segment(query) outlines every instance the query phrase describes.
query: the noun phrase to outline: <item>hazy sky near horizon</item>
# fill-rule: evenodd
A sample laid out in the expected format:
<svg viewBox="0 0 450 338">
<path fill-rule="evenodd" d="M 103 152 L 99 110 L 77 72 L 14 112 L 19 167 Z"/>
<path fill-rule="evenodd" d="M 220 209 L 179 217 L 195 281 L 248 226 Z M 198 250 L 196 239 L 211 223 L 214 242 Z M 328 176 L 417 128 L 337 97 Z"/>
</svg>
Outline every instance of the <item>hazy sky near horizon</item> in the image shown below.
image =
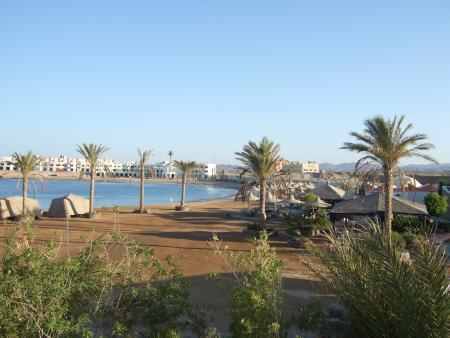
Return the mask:
<svg viewBox="0 0 450 338">
<path fill-rule="evenodd" d="M 174 150 L 176 158 L 235 164 L 234 155 L 248 140 L 258 140 L 265 134 L 282 146 L 282 155 L 291 160 L 340 163 L 354 161 L 358 156 L 337 148 L 350 139 L 349 130 L 361 131 L 363 119 L 376 115 L 406 114 L 408 121 L 416 125 L 416 131 L 427 133 L 437 149 L 431 153 L 441 162 L 450 162 L 450 1 L 444 1 L 114 1 L 4 1 L 0 2 L 0 117 L 1 132 L 0 155 L 31 150 L 42 155 L 76 155 L 75 145 L 81 142 L 103 143 L 111 148 L 107 156 L 124 161 L 136 159 L 136 148 L 154 148 L 156 161 L 167 159 L 168 150 Z M 418 159 L 406 163 L 424 163 Z"/>
</svg>

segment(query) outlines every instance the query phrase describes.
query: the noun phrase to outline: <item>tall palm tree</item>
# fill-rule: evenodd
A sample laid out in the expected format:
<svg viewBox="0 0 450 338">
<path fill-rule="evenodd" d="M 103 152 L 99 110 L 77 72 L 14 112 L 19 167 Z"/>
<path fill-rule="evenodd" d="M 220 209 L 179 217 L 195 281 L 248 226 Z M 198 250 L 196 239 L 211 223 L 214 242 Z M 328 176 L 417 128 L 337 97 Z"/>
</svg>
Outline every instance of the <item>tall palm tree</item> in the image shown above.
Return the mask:
<svg viewBox="0 0 450 338">
<path fill-rule="evenodd" d="M 391 229 L 392 219 L 393 174 L 400 160 L 404 158 L 419 157 L 437 164 L 436 160 L 424 152 L 434 148 L 434 145 L 430 143 L 421 143 L 428 138 L 426 134 L 409 134 L 414 125 L 411 124 L 403 125 L 405 117 L 403 114 L 399 119 L 396 115 L 393 119 L 386 119 L 381 116 L 376 116 L 364 122 L 365 128 L 363 133 L 352 132 L 349 134 L 356 139 L 357 143 L 345 142 L 341 149 L 346 149 L 354 152 L 366 154 L 356 163 L 357 167 L 366 161 L 374 162 L 382 168 L 385 180 L 384 184 L 385 200 L 384 228 L 390 244 L 391 243 L 392 231 Z"/>
<path fill-rule="evenodd" d="M 139 148 L 137 151 L 139 156 L 140 170 L 140 202 L 139 211 L 140 213 L 144 213 L 144 190 L 145 184 L 144 186 L 145 174 L 145 168 L 146 164 L 149 160 L 152 154 L 152 151 L 150 150 L 141 151 Z"/>
<path fill-rule="evenodd" d="M 41 160 L 38 156 L 34 154 L 29 150 L 28 153 L 24 155 L 17 153 L 17 152 L 12 155 L 13 159 L 16 163 L 17 168 L 20 172 L 22 177 L 21 176 L 22 186 L 22 195 L 23 199 L 22 204 L 22 215 L 23 217 L 27 215 L 27 205 L 28 191 L 30 183 L 33 178 L 33 173 Z"/>
<path fill-rule="evenodd" d="M 172 162 L 172 158 L 174 154 L 175 153 L 171 150 L 170 149 L 168 153 L 170 160 L 170 164 Z"/>
<path fill-rule="evenodd" d="M 196 168 L 197 164 L 193 161 L 174 161 L 174 163 L 175 167 L 179 169 L 181 171 L 182 175 L 182 179 L 181 200 L 180 205 L 177 209 L 181 210 L 185 209 L 186 184 L 187 177 L 188 173 L 189 173 Z"/>
<path fill-rule="evenodd" d="M 100 144 L 97 145 L 92 143 L 88 144 L 82 143 L 81 145 L 77 145 L 77 150 L 85 159 L 88 163 L 90 167 L 90 193 L 89 212 L 89 216 L 91 219 L 94 215 L 94 188 L 96 173 L 96 169 L 99 161 L 101 157 L 109 148 L 106 147 Z"/>
<path fill-rule="evenodd" d="M 252 141 L 245 145 L 242 152 L 236 152 L 237 159 L 252 170 L 256 175 L 259 181 L 260 187 L 260 198 L 259 202 L 260 214 L 260 227 L 261 229 L 265 227 L 266 215 L 266 199 L 267 181 L 275 174 L 277 165 L 281 158 L 279 154 L 280 150 L 280 146 L 274 143 L 266 137 L 263 137 L 259 144 Z"/>
</svg>

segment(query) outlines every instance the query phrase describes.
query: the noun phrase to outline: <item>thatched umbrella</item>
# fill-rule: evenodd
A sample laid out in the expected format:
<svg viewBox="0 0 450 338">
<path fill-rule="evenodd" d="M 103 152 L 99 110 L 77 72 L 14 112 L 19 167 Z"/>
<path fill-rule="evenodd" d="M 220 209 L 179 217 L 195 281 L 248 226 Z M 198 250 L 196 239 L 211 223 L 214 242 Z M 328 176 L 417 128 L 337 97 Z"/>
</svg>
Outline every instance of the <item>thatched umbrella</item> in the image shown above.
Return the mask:
<svg viewBox="0 0 450 338">
<path fill-rule="evenodd" d="M 276 199 L 270 191 L 267 191 L 266 196 L 266 202 L 269 203 L 275 204 L 279 202 L 281 201 L 277 199 Z"/>
<path fill-rule="evenodd" d="M 301 196 L 305 194 L 305 191 L 302 185 L 300 185 L 295 189 L 299 197 L 300 196 Z"/>
<path fill-rule="evenodd" d="M 303 204 L 305 203 L 301 201 L 296 199 L 295 198 L 292 194 L 289 194 L 289 196 L 283 200 L 283 203 L 296 204 Z"/>
<path fill-rule="evenodd" d="M 329 211 L 334 214 L 345 214 L 368 215 L 372 215 L 380 213 L 384 213 L 385 209 L 385 202 L 384 204 L 385 194 L 383 192 L 379 192 L 357 198 L 358 199 L 349 200 L 338 203 Z M 393 196 L 392 201 L 392 210 L 394 214 L 404 214 L 409 215 L 424 216 L 428 215 L 426 205 L 405 199 Z"/>
<path fill-rule="evenodd" d="M 306 183 L 304 186 L 305 189 L 307 190 L 311 190 L 315 189 L 315 185 L 312 183 Z"/>
<path fill-rule="evenodd" d="M 319 197 L 317 197 L 317 199 L 313 201 L 305 203 L 306 206 L 313 208 L 328 208 L 332 207 L 332 205 L 325 202 Z"/>
<path fill-rule="evenodd" d="M 259 201 L 260 199 L 259 197 L 254 195 L 253 192 L 250 192 L 248 195 L 247 199 L 251 202 L 255 201 Z"/>
<path fill-rule="evenodd" d="M 343 190 L 339 188 L 329 184 L 325 184 L 310 191 L 310 193 L 315 195 L 319 197 L 324 200 L 331 201 L 338 201 L 342 200 L 346 192 Z"/>
<path fill-rule="evenodd" d="M 283 200 L 283 203 L 288 203 L 290 206 L 290 212 L 291 214 L 293 204 L 294 205 L 298 205 L 303 204 L 305 203 L 301 201 L 296 199 L 295 198 L 292 194 L 289 194 L 289 196 Z"/>
</svg>

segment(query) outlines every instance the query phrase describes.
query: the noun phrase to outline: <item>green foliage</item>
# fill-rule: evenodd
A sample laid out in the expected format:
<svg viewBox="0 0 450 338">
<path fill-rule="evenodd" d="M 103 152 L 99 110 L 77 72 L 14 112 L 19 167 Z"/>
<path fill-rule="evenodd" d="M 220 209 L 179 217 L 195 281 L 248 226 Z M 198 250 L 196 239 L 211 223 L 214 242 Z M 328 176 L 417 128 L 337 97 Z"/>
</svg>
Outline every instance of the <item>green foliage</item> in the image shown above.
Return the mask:
<svg viewBox="0 0 450 338">
<path fill-rule="evenodd" d="M 90 165 L 90 171 L 95 173 L 95 169 L 102 155 L 110 149 L 106 147 L 101 144 L 96 145 L 96 144 L 89 143 L 91 144 L 82 143 L 81 145 L 77 145 L 77 149 L 76 151 L 82 155 Z"/>
<path fill-rule="evenodd" d="M 16 163 L 17 168 L 20 172 L 23 178 L 28 178 L 31 174 L 36 168 L 41 160 L 38 156 L 34 154 L 30 151 L 28 151 L 28 153 L 24 155 L 18 153 L 14 153 L 12 156 L 13 159 Z"/>
<path fill-rule="evenodd" d="M 299 230 L 303 234 L 307 234 L 313 230 L 328 230 L 332 229 L 332 223 L 328 218 L 322 217 L 323 213 L 322 215 L 311 218 L 304 215 L 284 215 L 282 220 L 284 224 L 291 225 L 287 232 L 291 235 L 295 235 Z"/>
<path fill-rule="evenodd" d="M 311 249 L 321 264 L 307 263 L 335 294 L 349 312 L 352 326 L 358 337 L 448 337 L 450 333 L 450 298 L 448 294 L 448 277 L 446 271 L 446 261 L 441 248 L 435 246 L 427 240 L 415 241 L 410 251 L 411 260 L 405 258 L 395 246 L 389 245 L 383 232 L 378 224 L 369 221 L 366 231 L 362 237 L 349 234 L 344 237 L 344 241 L 337 234 L 332 233 L 327 236 L 330 244 L 329 250 L 316 247 Z"/>
<path fill-rule="evenodd" d="M 427 208 L 429 214 L 432 216 L 438 217 L 446 213 L 448 209 L 448 197 L 446 196 L 442 196 L 435 192 L 431 193 L 430 193 L 425 196 L 425 204 Z"/>
<path fill-rule="evenodd" d="M 309 202 L 313 202 L 317 200 L 317 196 L 316 195 L 311 193 L 306 193 L 308 194 L 305 194 L 302 198 L 303 201 L 307 203 Z"/>
<path fill-rule="evenodd" d="M 397 215 L 396 215 L 393 220 L 392 225 L 392 230 L 401 233 L 407 232 L 416 233 L 422 228 L 420 220 L 415 216 Z"/>
<path fill-rule="evenodd" d="M 91 337 L 95 336 L 159 337 L 178 337 L 185 325 L 185 318 L 189 315 L 188 284 L 176 270 L 173 258 L 168 257 L 164 264 L 155 257 L 151 248 L 144 247 L 116 232 L 101 236 L 92 241 L 87 241 L 79 251 L 70 255 L 62 254 L 58 245 L 53 240 L 39 246 L 30 245 L 31 231 L 28 227 L 25 237 L 21 235 L 22 230 L 17 229 L 6 236 L 1 255 L 0 288 L 0 337 Z M 120 257 L 111 258 L 112 253 Z"/>
<path fill-rule="evenodd" d="M 192 161 L 174 161 L 174 166 L 179 169 L 182 173 L 184 175 L 188 174 L 190 172 L 196 168 L 197 166 L 196 162 Z"/>
<path fill-rule="evenodd" d="M 406 249 L 411 250 L 415 249 L 414 248 L 415 243 L 425 241 L 425 237 L 423 235 L 409 232 L 404 232 L 406 233 L 402 233 L 403 238 L 405 242 L 406 248 Z"/>
<path fill-rule="evenodd" d="M 402 233 L 399 233 L 394 231 L 392 234 L 392 244 L 397 250 L 402 251 L 406 248 L 406 241 Z"/>
<path fill-rule="evenodd" d="M 342 148 L 359 153 L 364 153 L 365 156 L 359 161 L 357 165 L 363 161 L 370 160 L 382 165 L 384 168 L 394 168 L 402 158 L 406 158 L 416 156 L 427 160 L 436 163 L 436 160 L 424 152 L 434 148 L 433 144 L 429 143 L 421 143 L 428 138 L 425 134 L 409 134 L 408 132 L 413 128 L 412 124 L 404 125 L 405 116 L 403 115 L 398 118 L 396 115 L 393 119 L 386 119 L 382 116 L 376 116 L 364 121 L 365 129 L 363 133 L 351 132 L 350 135 L 356 139 L 356 143 L 345 142 Z"/>
<path fill-rule="evenodd" d="M 227 266 L 236 278 L 236 285 L 230 297 L 231 320 L 230 331 L 233 337 L 259 338 L 264 337 L 284 337 L 284 329 L 282 319 L 283 290 L 282 285 L 282 261 L 278 258 L 274 249 L 269 246 L 267 234 L 264 230 L 256 241 L 256 248 L 246 255 L 229 251 L 227 247 L 221 249 L 221 244 L 216 236 L 210 244 L 214 248 L 215 252 L 223 257 Z"/>
<path fill-rule="evenodd" d="M 243 147 L 243 152 L 235 152 L 236 159 L 251 169 L 257 175 L 261 182 L 265 181 L 271 177 L 275 173 L 277 164 L 278 164 L 281 158 L 279 155 L 280 150 L 280 146 L 271 141 L 267 137 L 263 137 L 259 144 L 255 142 L 251 141 Z"/>
<path fill-rule="evenodd" d="M 331 230 L 332 228 L 332 224 L 330 220 L 326 218 L 320 217 L 316 217 L 316 218 L 310 220 L 312 226 L 314 230 Z"/>
<path fill-rule="evenodd" d="M 112 210 L 113 214 L 116 215 L 120 213 L 120 210 L 118 206 L 116 205 L 114 205 L 111 210 Z"/>
</svg>

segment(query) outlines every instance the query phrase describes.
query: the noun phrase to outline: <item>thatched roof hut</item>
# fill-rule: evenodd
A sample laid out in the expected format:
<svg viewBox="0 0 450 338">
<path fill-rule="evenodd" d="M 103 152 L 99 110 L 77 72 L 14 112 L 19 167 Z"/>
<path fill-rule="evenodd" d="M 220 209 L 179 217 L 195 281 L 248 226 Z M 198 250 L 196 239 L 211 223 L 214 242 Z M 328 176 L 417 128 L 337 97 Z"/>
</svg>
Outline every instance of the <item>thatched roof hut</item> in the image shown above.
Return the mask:
<svg viewBox="0 0 450 338">
<path fill-rule="evenodd" d="M 12 196 L 0 200 L 0 219 L 14 218 L 22 215 L 23 200 L 23 196 Z M 29 198 L 27 198 L 27 213 L 34 215 L 36 217 L 41 217 L 42 211 L 40 208 L 38 200 Z"/>
<path fill-rule="evenodd" d="M 48 217 L 60 218 L 68 216 L 78 216 L 86 214 L 89 212 L 89 200 L 80 196 L 71 194 L 58 198 L 52 200 L 48 213 Z"/>
<path fill-rule="evenodd" d="M 317 196 L 326 201 L 338 201 L 343 200 L 346 193 L 344 190 L 334 186 L 327 184 L 325 184 L 310 191 L 309 193 L 313 194 Z"/>
<path fill-rule="evenodd" d="M 268 190 L 266 194 L 266 203 L 270 203 L 273 204 L 278 203 L 281 201 L 276 198 L 275 198 L 273 194 Z"/>
<path fill-rule="evenodd" d="M 283 203 L 290 204 L 303 204 L 305 203 L 301 201 L 296 199 L 295 198 L 292 194 L 288 194 L 290 195 L 284 199 L 283 202 Z"/>
<path fill-rule="evenodd" d="M 385 194 L 381 191 L 355 199 L 339 202 L 331 209 L 330 213 L 335 214 L 346 214 L 369 215 L 380 213 L 384 213 L 385 209 Z M 428 213 L 425 205 L 423 204 L 393 196 L 392 200 L 393 212 L 395 214 L 400 214 L 424 216 L 428 215 Z"/>
<path fill-rule="evenodd" d="M 332 205 L 325 202 L 319 197 L 317 197 L 317 199 L 313 201 L 305 203 L 306 206 L 313 208 L 330 208 Z"/>
</svg>

